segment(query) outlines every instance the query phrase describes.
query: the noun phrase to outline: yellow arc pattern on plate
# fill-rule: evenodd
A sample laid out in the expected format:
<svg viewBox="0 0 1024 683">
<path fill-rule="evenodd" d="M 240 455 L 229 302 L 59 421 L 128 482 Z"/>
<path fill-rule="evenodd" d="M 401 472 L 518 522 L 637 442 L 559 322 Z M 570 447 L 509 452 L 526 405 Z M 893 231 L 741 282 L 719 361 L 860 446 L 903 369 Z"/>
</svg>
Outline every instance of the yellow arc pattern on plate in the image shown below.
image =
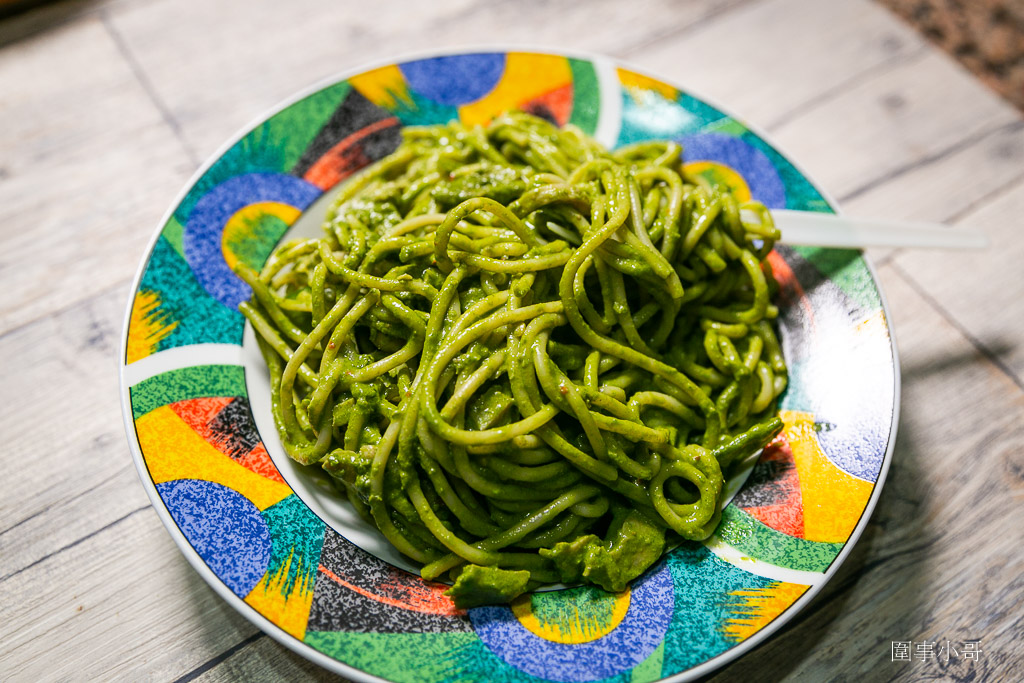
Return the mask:
<svg viewBox="0 0 1024 683">
<path fill-rule="evenodd" d="M 411 106 L 413 102 L 409 94 L 408 87 L 402 72 L 397 65 L 389 65 L 350 78 L 349 83 L 361 94 L 374 104 L 392 111 L 399 107 L 399 101 L 406 106 Z"/>
<path fill-rule="evenodd" d="M 533 600 L 544 601 L 548 595 L 557 595 L 557 592 L 550 593 L 526 594 L 512 602 L 511 607 L 513 613 L 522 626 L 535 635 L 549 641 L 567 644 L 579 644 L 594 641 L 610 633 L 621 623 L 629 608 L 631 592 L 628 588 L 620 593 L 602 595 L 598 604 L 591 605 L 594 609 L 587 609 L 588 602 L 566 601 L 573 605 L 573 610 L 539 617 L 533 609 Z M 581 603 L 585 609 L 580 609 Z"/>
<path fill-rule="evenodd" d="M 721 184 L 733 193 L 739 202 L 746 202 L 752 199 L 750 188 L 739 172 L 726 164 L 710 161 L 696 161 L 684 164 L 684 171 L 691 175 L 699 175 L 704 177 L 713 184 Z"/>
<path fill-rule="evenodd" d="M 795 411 L 781 411 L 780 414 L 785 423 L 785 430 L 793 455 L 799 479 L 803 510 L 804 536 L 807 540 L 832 543 L 846 541 L 856 526 L 872 492 L 873 484 L 848 474 L 837 467 L 827 458 L 816 435 L 813 414 Z"/>
<path fill-rule="evenodd" d="M 809 586 L 782 582 L 775 582 L 767 587 L 734 591 L 729 594 L 738 598 L 738 602 L 726 605 L 735 616 L 726 620 L 721 629 L 727 638 L 735 642 L 741 642 L 760 630 L 787 609 L 806 592 Z"/>
<path fill-rule="evenodd" d="M 140 290 L 133 301 L 126 348 L 126 363 L 130 364 L 155 353 L 161 341 L 172 333 L 179 323 L 169 319 L 168 315 L 160 311 L 161 298 L 157 292 Z"/>
<path fill-rule="evenodd" d="M 656 92 L 669 101 L 675 101 L 679 94 L 677 89 L 656 79 L 647 76 L 623 69 L 617 69 L 617 74 L 622 85 L 628 89 L 636 89 Z"/>
<path fill-rule="evenodd" d="M 267 573 L 243 600 L 288 633 L 300 640 L 304 639 L 314 593 L 315 571 L 307 576 L 301 571 L 297 572 L 299 578 L 295 582 L 290 592 L 285 594 L 284 590 L 293 562 L 298 562 L 293 551 L 286 561 L 273 576 Z"/>
<path fill-rule="evenodd" d="M 270 216 L 280 219 L 286 225 L 292 225 L 301 214 L 301 210 L 293 206 L 277 202 L 270 201 L 251 204 L 240 209 L 231 216 L 225 224 L 221 239 L 221 250 L 228 267 L 233 269 L 239 258 L 230 245 L 242 243 L 257 233 L 258 226 L 263 219 Z"/>
<path fill-rule="evenodd" d="M 218 450 L 194 431 L 168 406 L 164 406 L 136 419 L 135 424 L 141 450 L 146 454 L 146 463 L 154 484 L 183 479 L 198 479 L 220 484 L 237 492 L 250 501 L 261 511 L 279 502 L 293 492 L 287 485 L 267 479 L 239 464 Z"/>
</svg>

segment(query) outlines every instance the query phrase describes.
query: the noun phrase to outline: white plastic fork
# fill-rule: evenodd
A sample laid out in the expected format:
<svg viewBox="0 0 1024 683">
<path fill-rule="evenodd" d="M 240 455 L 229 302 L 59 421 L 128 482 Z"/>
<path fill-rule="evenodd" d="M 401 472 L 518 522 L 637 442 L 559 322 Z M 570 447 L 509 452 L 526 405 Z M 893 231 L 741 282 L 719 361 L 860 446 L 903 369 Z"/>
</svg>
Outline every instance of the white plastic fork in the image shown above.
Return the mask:
<svg viewBox="0 0 1024 683">
<path fill-rule="evenodd" d="M 846 248 L 891 247 L 954 249 L 984 249 L 990 245 L 986 235 L 936 224 L 907 222 L 878 219 L 870 219 L 813 212 L 786 210 L 772 210 L 771 214 L 782 235 L 781 243 L 796 245 Z"/>
</svg>

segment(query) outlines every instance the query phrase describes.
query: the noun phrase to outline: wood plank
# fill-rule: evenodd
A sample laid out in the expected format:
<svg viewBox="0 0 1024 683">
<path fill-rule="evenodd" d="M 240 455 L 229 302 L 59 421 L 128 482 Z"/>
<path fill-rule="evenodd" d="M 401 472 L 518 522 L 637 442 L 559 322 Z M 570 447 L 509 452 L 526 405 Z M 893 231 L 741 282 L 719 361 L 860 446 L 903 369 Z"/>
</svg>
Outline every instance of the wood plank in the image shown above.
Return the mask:
<svg viewBox="0 0 1024 683">
<path fill-rule="evenodd" d="M 898 220 L 928 221 L 942 223 L 958 220 L 958 230 L 980 230 L 973 219 L 965 214 L 992 201 L 992 197 L 1002 193 L 1024 175 L 1024 122 L 1013 122 L 947 154 L 923 163 L 866 191 L 843 203 L 843 209 L 853 215 L 886 217 Z M 869 249 L 870 256 L 880 261 L 890 258 L 899 250 L 887 249 Z M 922 252 L 922 256 L 942 255 L 942 252 Z"/>
<path fill-rule="evenodd" d="M 245 681 L 249 683 L 274 683 L 285 680 L 298 683 L 311 682 L 336 682 L 349 680 L 324 669 L 279 644 L 271 638 L 264 636 L 247 645 L 236 654 L 229 657 L 206 670 L 194 680 L 203 683 L 233 683 L 237 681 Z"/>
<path fill-rule="evenodd" d="M 181 147 L 139 85 L 100 20 L 92 16 L 11 45 L 0 51 L 0 83 L 4 83 L 0 107 L 0 219 L 0 271 L 6 295 L 0 300 L 0 333 L 121 283 L 134 272 L 162 212 L 186 178 L 190 165 Z"/>
<path fill-rule="evenodd" d="M 843 209 L 853 214 L 869 216 L 884 216 L 899 220 L 909 220 L 942 222 L 958 218 L 976 202 L 982 201 L 993 192 L 998 192 L 1024 175 L 1024 121 L 1015 121 L 939 158 L 925 162 L 843 203 Z"/>
<path fill-rule="evenodd" d="M 1020 239 L 1021 218 L 1024 214 L 1024 181 L 1020 181 L 999 196 L 984 201 L 972 211 L 958 219 L 957 223 L 988 235 L 993 246 L 985 251 L 953 252 L 917 252 L 908 250 L 897 255 L 893 262 L 912 279 L 916 286 L 964 331 L 993 355 L 1024 390 L 1024 272 L 1020 266 L 1024 261 L 1024 240 Z"/>
<path fill-rule="evenodd" d="M 0 577 L 15 572 L 147 502 L 128 450 L 120 412 L 116 357 L 120 341 L 122 315 L 127 298 L 127 287 L 120 287 L 68 310 L 0 336 L 0 356 L 14 361 L 0 365 L 0 384 L 3 388 L 4 408 L 0 413 L 0 433 L 4 433 L 4 495 L 0 497 L 0 545 Z"/>
<path fill-rule="evenodd" d="M 0 381 L 8 407 L 0 413 L 0 432 L 6 434 L 4 495 L 0 499 L 0 595 L 20 597 L 0 600 L 0 669 L 13 680 L 74 678 L 107 679 L 122 677 L 170 680 L 200 668 L 258 631 L 210 589 L 189 566 L 148 504 L 126 443 L 118 403 L 116 367 L 110 360 L 117 352 L 126 288 L 119 288 L 79 306 L 0 336 L 0 355 L 21 361 L 0 366 Z M 239 670 L 250 674 L 287 671 L 289 679 L 325 680 L 327 673 L 263 636 L 238 655 L 210 668 L 209 672 Z M 57 639 L 67 655 L 55 663 L 48 655 Z M 54 415 L 60 415 L 59 430 L 54 431 Z"/>
<path fill-rule="evenodd" d="M 639 65 L 721 103 L 742 118 L 758 126 L 771 129 L 779 119 L 814 102 L 850 81 L 896 60 L 904 59 L 920 50 L 924 44 L 921 38 L 874 3 L 857 0 L 841 0 L 824 3 L 814 0 L 773 0 L 751 4 L 737 9 L 679 41 L 666 41 L 650 47 L 642 46 L 627 55 Z"/>
<path fill-rule="evenodd" d="M 851 87 L 835 98 L 794 117 L 773 131 L 773 137 L 810 175 L 839 200 L 924 162 L 972 138 L 1020 119 L 1019 113 L 970 76 L 944 55 L 929 47 L 922 57 L 898 65 L 877 77 Z"/>
<path fill-rule="evenodd" d="M 258 630 L 212 591 L 181 556 L 152 509 L 147 509 L 24 572 L 0 583 L 0 646 L 0 666 L 9 680 L 171 680 L 199 666 Z"/>
<path fill-rule="evenodd" d="M 146 0 L 65 0 L 58 3 L 41 3 L 36 7 L 16 15 L 4 18 L 0 23 L 0 47 L 12 43 L 75 21 L 84 17 L 95 15 L 114 3 L 135 2 L 142 2 Z"/>
<path fill-rule="evenodd" d="M 800 616 L 777 636 L 711 680 L 827 680 L 842 675 L 852 680 L 862 676 L 869 680 L 1012 680 L 1024 662 L 1017 640 L 1018 607 L 1024 599 L 1024 560 L 1019 553 L 1024 531 L 1017 522 L 1024 514 L 1024 457 L 1018 445 L 1024 440 L 1024 393 L 980 353 L 891 266 L 880 269 L 901 354 L 903 399 L 898 439 L 887 482 L 868 528 L 845 567 Z M 891 662 L 891 640 L 946 640 L 981 640 L 981 661 L 952 660 L 946 669 L 931 661 Z"/>
<path fill-rule="evenodd" d="M 111 12 L 111 19 L 194 146 L 204 158 L 258 114 L 321 79 L 380 60 L 416 51 L 462 45 L 515 43 L 615 53 L 662 33 L 676 31 L 734 4 L 738 0 L 700 0 L 680 4 L 667 0 L 638 0 L 629 4 L 613 0 L 579 3 L 568 0 L 532 4 L 489 3 L 478 0 L 446 0 L 442 2 L 386 4 L 369 14 L 362 5 L 333 3 L 328 0 L 304 0 L 284 6 L 275 1 L 228 0 L 216 2 L 158 0 L 142 8 L 127 7 Z"/>
<path fill-rule="evenodd" d="M 28 514 L 19 510 L 17 518 L 0 533 L 0 537 L 4 550 L 0 563 L 0 580 L 13 574 L 29 571 L 50 556 L 76 543 L 133 511 L 150 504 L 139 480 L 137 471 L 126 448 L 109 447 L 105 455 L 121 464 L 104 479 L 92 485 L 86 483 L 54 481 L 44 488 L 48 494 L 40 496 L 49 502 L 35 504 L 31 506 L 40 508 Z M 70 453 L 59 459 L 57 465 L 62 469 L 73 469 L 73 457 Z M 89 482 L 95 477 L 86 475 L 81 478 Z M 13 515 L 3 517 L 5 525 Z"/>
</svg>

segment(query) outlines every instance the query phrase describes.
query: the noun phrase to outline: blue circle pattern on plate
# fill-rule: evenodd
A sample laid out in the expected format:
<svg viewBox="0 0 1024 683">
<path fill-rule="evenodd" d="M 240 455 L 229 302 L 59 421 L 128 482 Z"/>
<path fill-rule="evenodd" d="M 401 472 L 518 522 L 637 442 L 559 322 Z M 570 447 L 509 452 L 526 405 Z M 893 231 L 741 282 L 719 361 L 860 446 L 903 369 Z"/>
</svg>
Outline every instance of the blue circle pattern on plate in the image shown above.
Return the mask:
<svg viewBox="0 0 1024 683">
<path fill-rule="evenodd" d="M 752 197 L 770 208 L 786 208 L 786 196 L 785 187 L 774 165 L 764 153 L 743 139 L 719 133 L 703 133 L 686 136 L 678 140 L 684 149 L 684 158 L 687 163 L 698 161 L 711 161 L 725 165 L 738 172 L 750 189 Z"/>
<path fill-rule="evenodd" d="M 466 104 L 478 100 L 493 90 L 500 80 L 505 68 L 505 55 L 497 53 L 476 54 L 433 58 L 408 62 L 398 66 L 412 90 L 428 99 L 444 105 L 455 106 Z"/>
<path fill-rule="evenodd" d="M 504 661 L 522 671 L 540 678 L 558 681 L 577 682 L 606 678 L 630 669 L 642 662 L 660 645 L 672 619 L 675 604 L 672 577 L 665 563 L 661 562 L 642 579 L 632 586 L 628 610 L 620 623 L 602 638 L 586 643 L 560 643 L 544 639 L 526 629 L 519 621 L 511 609 L 505 606 L 488 606 L 472 609 L 468 612 L 476 632 L 486 646 Z"/>
<path fill-rule="evenodd" d="M 271 533 L 263 517 L 254 504 L 237 492 L 220 484 L 203 480 L 183 479 L 157 485 L 157 490 L 175 522 L 207 566 L 238 596 L 244 598 L 259 582 L 266 572 L 271 556 Z"/>
<path fill-rule="evenodd" d="M 201 285 L 212 297 L 233 311 L 251 296 L 251 289 L 232 272 L 224 258 L 222 248 L 222 236 L 225 225 L 234 214 L 247 206 L 261 202 L 278 202 L 303 210 L 322 194 L 321 190 L 311 183 L 291 175 L 275 173 L 251 173 L 233 177 L 216 186 L 200 199 L 192 210 L 184 230 L 183 245 L 187 262 Z"/>
</svg>

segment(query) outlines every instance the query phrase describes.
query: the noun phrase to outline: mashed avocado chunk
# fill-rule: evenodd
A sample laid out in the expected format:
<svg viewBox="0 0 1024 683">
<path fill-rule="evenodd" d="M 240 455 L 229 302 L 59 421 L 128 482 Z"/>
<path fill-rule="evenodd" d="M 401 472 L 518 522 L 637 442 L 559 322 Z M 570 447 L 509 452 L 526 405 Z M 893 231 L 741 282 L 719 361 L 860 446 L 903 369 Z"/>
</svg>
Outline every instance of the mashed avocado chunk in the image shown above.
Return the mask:
<svg viewBox="0 0 1024 683">
<path fill-rule="evenodd" d="M 490 604 L 506 604 L 527 590 L 530 574 L 529 570 L 507 570 L 470 564 L 463 569 L 452 587 L 445 594 L 451 597 L 458 608 L 467 608 Z"/>
<path fill-rule="evenodd" d="M 604 541 L 592 534 L 582 536 L 570 542 L 557 543 L 553 548 L 540 550 L 541 555 L 552 560 L 564 583 L 585 581 L 598 585 L 610 592 L 622 591 L 636 578 L 660 558 L 665 546 L 665 531 L 638 511 L 621 508 L 616 512 Z"/>
</svg>

